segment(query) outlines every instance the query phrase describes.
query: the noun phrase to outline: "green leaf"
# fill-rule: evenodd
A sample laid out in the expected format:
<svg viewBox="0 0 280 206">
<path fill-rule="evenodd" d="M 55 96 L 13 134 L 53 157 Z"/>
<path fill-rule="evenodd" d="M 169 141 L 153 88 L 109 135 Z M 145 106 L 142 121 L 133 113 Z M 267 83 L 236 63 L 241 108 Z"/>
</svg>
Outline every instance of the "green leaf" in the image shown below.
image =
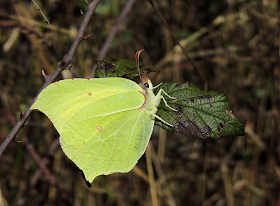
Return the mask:
<svg viewBox="0 0 280 206">
<path fill-rule="evenodd" d="M 177 98 L 177 100 L 173 100 L 169 98 L 165 98 L 168 105 L 178 110 L 175 112 L 167 108 L 163 102 L 161 102 L 158 108 L 157 115 L 164 119 L 171 124 L 175 126 L 171 127 L 156 119 L 156 124 L 167 130 L 167 131 L 180 133 L 190 137 L 194 137 L 202 139 L 218 139 L 224 137 L 228 137 L 240 135 L 240 136 L 245 134 L 244 127 L 231 111 L 230 107 L 225 95 L 212 91 L 203 91 L 194 86 L 190 85 L 187 81 L 187 83 L 164 83 L 159 87 L 154 90 L 155 95 L 161 88 L 171 96 Z"/>
<path fill-rule="evenodd" d="M 108 57 L 103 60 L 99 61 L 96 61 L 97 65 L 97 67 L 95 73 L 95 77 L 101 78 L 110 77 L 120 77 L 124 78 L 131 79 L 139 75 L 135 60 L 121 59 L 123 58 L 113 57 Z M 149 66 L 140 62 L 139 67 L 141 75 L 142 74 L 146 72 L 148 73 L 153 72 L 157 72 L 157 69 L 153 66 Z"/>
</svg>

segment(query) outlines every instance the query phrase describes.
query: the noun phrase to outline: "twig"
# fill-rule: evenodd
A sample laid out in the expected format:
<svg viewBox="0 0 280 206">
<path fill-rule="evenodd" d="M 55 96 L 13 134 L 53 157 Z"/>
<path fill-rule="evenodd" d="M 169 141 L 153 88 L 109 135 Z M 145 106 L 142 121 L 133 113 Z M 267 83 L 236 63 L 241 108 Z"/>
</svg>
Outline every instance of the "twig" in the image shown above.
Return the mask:
<svg viewBox="0 0 280 206">
<path fill-rule="evenodd" d="M 36 152 L 32 146 L 29 142 L 27 137 L 25 136 L 23 136 L 23 141 L 25 146 L 29 153 L 32 157 L 33 159 L 36 163 L 42 172 L 43 173 L 50 184 L 52 186 L 56 188 L 56 193 L 59 194 L 60 198 L 66 203 L 69 205 L 71 205 L 69 201 L 69 197 L 67 197 L 66 193 L 61 190 L 58 185 L 54 178 L 52 176 L 50 172 L 46 167 L 46 165 L 39 156 Z"/>
<path fill-rule="evenodd" d="M 115 24 L 112 28 L 110 33 L 102 47 L 101 50 L 98 55 L 97 60 L 103 60 L 107 52 L 111 45 L 111 43 L 117 32 L 119 26 L 123 21 L 135 2 L 135 0 L 129 0 L 123 10 L 121 14 L 117 20 Z M 95 77 L 95 71 L 97 66 L 96 62 L 93 66 L 92 71 L 90 75 L 90 78 Z"/>
<path fill-rule="evenodd" d="M 77 72 L 74 68 L 71 62 L 65 69 L 65 70 L 69 70 L 76 78 L 82 78 Z"/>
<path fill-rule="evenodd" d="M 15 20 L 16 20 L 15 22 L 20 26 L 18 27 L 29 28 L 26 30 L 31 30 L 32 32 L 32 29 L 28 27 L 32 26 L 32 28 L 36 26 L 41 28 L 45 28 L 49 30 L 56 31 L 60 33 L 67 34 L 71 36 L 72 37 L 74 33 L 70 29 L 60 28 L 56 26 L 52 25 L 49 25 L 44 23 L 38 22 L 34 20 L 25 18 L 23 17 L 19 17 L 17 16 L 0 13 L 0 17 L 4 17 L 8 19 Z M 45 36 L 42 34 L 40 34 L 40 36 Z M 4 22 L 6 21 L 2 21 L 0 22 Z M 38 31 L 35 32 L 38 33 Z"/>
<path fill-rule="evenodd" d="M 26 200 L 30 193 L 35 187 L 39 179 L 42 174 L 42 171 L 39 167 L 33 176 L 29 184 L 26 188 L 21 197 L 18 201 L 17 204 L 17 206 L 20 206 L 25 204 Z M 59 140 L 57 139 L 55 139 L 52 143 L 47 154 L 48 157 L 53 156 L 55 150 L 59 144 Z M 49 158 L 44 157 L 41 164 L 46 165 L 48 164 L 49 160 Z"/>
<path fill-rule="evenodd" d="M 19 131 L 29 117 L 31 113 L 30 109 L 32 105 L 41 91 L 54 81 L 57 76 L 70 64 L 76 51 L 78 46 L 80 43 L 84 38 L 83 34 L 84 34 L 85 29 L 94 11 L 100 0 L 95 0 L 87 5 L 89 8 L 86 14 L 84 15 L 84 19 L 80 27 L 76 37 L 73 42 L 65 58 L 64 59 L 51 75 L 49 75 L 44 84 L 40 90 L 26 110 L 25 112 L 16 124 L 4 141 L 0 146 L 0 159 L 2 158 L 3 154 L 11 142 L 12 142 Z"/>
<path fill-rule="evenodd" d="M 49 171 L 46 167 L 47 162 L 48 164 L 48 160 L 49 159 L 45 158 L 42 160 L 29 142 L 27 137 L 23 135 L 22 140 L 23 138 L 23 143 L 29 153 L 33 159 L 37 164 L 39 168 L 33 178 L 30 184 L 30 187 L 25 190 L 23 197 L 19 200 L 18 205 L 23 205 L 25 201 L 26 197 L 26 196 L 35 186 L 41 174 L 44 173 L 46 177 L 47 180 L 49 181 L 50 185 L 54 186 L 57 190 L 57 192 L 60 196 L 65 201 L 69 203 L 68 200 L 67 195 L 63 192 L 61 190 Z M 3 111 L 7 119 L 9 120 L 10 124 L 14 126 L 16 124 L 16 120 L 15 119 L 8 110 L 9 109 L 4 108 Z M 49 156 L 53 154 L 55 149 L 58 145 L 59 143 L 57 138 L 51 146 L 48 152 Z"/>
<path fill-rule="evenodd" d="M 77 72 L 72 65 L 69 69 L 70 72 L 77 78 L 82 78 Z"/>
<path fill-rule="evenodd" d="M 150 189 L 151 196 L 152 202 L 152 206 L 158 206 L 157 193 L 156 185 L 154 176 L 152 160 L 151 147 L 151 143 L 148 144 L 145 154 L 146 156 L 147 167 L 149 179 Z"/>
<path fill-rule="evenodd" d="M 40 12 L 43 17 L 48 24 L 49 25 L 51 25 L 47 17 L 44 13 L 39 6 L 35 1 L 36 0 L 32 0 L 35 5 Z"/>
<path fill-rule="evenodd" d="M 208 83 L 206 79 L 198 68 L 197 68 L 192 60 L 186 52 L 185 50 L 179 42 L 175 36 L 172 30 L 167 23 L 160 13 L 154 5 L 152 1 L 153 0 L 149 0 L 150 3 L 153 8 L 159 17 L 170 32 L 177 45 L 179 46 L 184 54 L 187 58 L 190 63 L 192 64 L 193 68 L 195 68 L 196 69 L 203 80 L 205 84 L 205 89 L 206 91 L 208 87 Z"/>
<path fill-rule="evenodd" d="M 167 199 L 169 205 L 171 206 L 175 206 L 177 205 L 173 196 L 170 190 L 165 177 L 164 173 L 157 155 L 154 149 L 152 144 L 149 144 L 150 148 L 151 155 L 153 162 L 153 164 L 158 175 L 159 182 L 162 187 L 162 188 Z"/>
<path fill-rule="evenodd" d="M 32 34 L 33 34 L 41 38 L 44 38 L 44 35 L 40 32 L 38 30 L 34 29 L 29 26 L 23 24 L 17 21 L 3 20 L 1 20 L 0 23 L 0 27 L 9 27 L 16 28 L 16 27 L 20 28 L 26 32 Z"/>
</svg>

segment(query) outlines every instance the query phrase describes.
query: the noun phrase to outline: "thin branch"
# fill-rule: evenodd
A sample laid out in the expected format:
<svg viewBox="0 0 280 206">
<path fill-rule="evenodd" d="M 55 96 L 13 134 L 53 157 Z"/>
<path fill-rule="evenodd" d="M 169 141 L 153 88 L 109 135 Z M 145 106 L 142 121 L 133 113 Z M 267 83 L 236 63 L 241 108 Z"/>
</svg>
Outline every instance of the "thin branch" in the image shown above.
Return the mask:
<svg viewBox="0 0 280 206">
<path fill-rule="evenodd" d="M 60 189 L 57 183 L 47 168 L 46 165 L 48 163 L 48 159 L 46 157 L 42 160 L 33 147 L 29 142 L 28 138 L 24 135 L 22 138 L 24 146 L 25 146 L 28 152 L 37 164 L 39 168 L 33 178 L 28 189 L 25 190 L 23 197 L 19 200 L 18 205 L 23 205 L 29 192 L 34 188 L 41 174 L 43 173 L 50 184 L 56 188 L 56 191 L 65 202 L 69 204 L 67 195 Z M 16 123 L 16 121 L 12 114 L 7 110 L 9 109 L 4 108 L 3 111 L 7 119 L 9 120 L 10 124 L 14 126 Z M 58 139 L 56 139 L 49 149 L 48 156 L 53 156 L 54 151 L 55 149 L 59 144 L 59 143 Z"/>
<path fill-rule="evenodd" d="M 102 47 L 101 50 L 98 55 L 97 60 L 103 60 L 107 52 L 111 45 L 112 41 L 116 34 L 119 26 L 124 20 L 127 14 L 128 14 L 136 0 L 129 0 L 123 10 L 121 14 L 117 20 L 115 24 L 112 28 L 110 33 Z M 91 78 L 95 77 L 95 71 L 97 66 L 96 62 L 93 66 L 92 71 L 90 75 L 90 79 Z"/>
<path fill-rule="evenodd" d="M 77 78 L 82 78 L 77 72 L 72 65 L 69 69 L 70 72 Z"/>
<path fill-rule="evenodd" d="M 40 12 L 43 17 L 48 24 L 49 25 L 51 25 L 47 17 L 44 13 L 39 6 L 35 1 L 36 0 L 32 0 L 35 5 Z"/>
<path fill-rule="evenodd" d="M 17 206 L 21 206 L 25 204 L 26 200 L 30 193 L 35 187 L 38 181 L 42 174 L 42 171 L 39 167 L 33 176 L 29 184 L 25 189 L 22 195 L 19 199 L 17 203 Z M 59 140 L 57 139 L 55 139 L 50 146 L 46 157 L 44 157 L 41 164 L 45 165 L 46 166 L 48 164 L 49 160 L 47 157 L 54 156 L 54 152 L 56 148 L 57 148 L 59 144 Z"/>
<path fill-rule="evenodd" d="M 69 201 L 69 198 L 66 193 L 61 190 L 58 185 L 57 182 L 52 176 L 50 172 L 47 168 L 46 166 L 46 162 L 41 159 L 32 146 L 29 142 L 27 137 L 24 136 L 23 139 L 24 144 L 29 153 L 32 157 L 34 161 L 35 161 L 42 172 L 50 184 L 51 186 L 55 187 L 56 191 L 56 192 L 60 197 L 63 201 L 69 205 L 71 205 Z"/>
<path fill-rule="evenodd" d="M 41 91 L 54 81 L 57 76 L 70 64 L 76 51 L 78 46 L 80 43 L 84 38 L 83 34 L 84 34 L 85 29 L 94 11 L 100 0 L 95 0 L 87 5 L 89 8 L 86 14 L 84 15 L 84 19 L 78 31 L 78 33 L 69 50 L 65 58 L 64 59 L 51 75 L 49 75 L 44 84 L 40 90 L 26 110 L 25 112 L 16 124 L 4 141 L 0 146 L 0 159 L 2 158 L 3 154 L 11 142 L 13 141 L 20 130 L 29 117 L 31 113 L 30 109 L 32 105 Z"/>
<path fill-rule="evenodd" d="M 167 23 L 163 17 L 154 5 L 155 4 L 151 1 L 153 0 L 148 0 L 155 11 L 161 20 L 167 28 L 171 34 L 176 43 L 181 49 L 184 54 L 190 63 L 192 64 L 193 68 L 195 68 L 196 69 L 203 80 L 205 84 L 204 87 L 204 88 L 206 91 L 208 87 L 208 83 L 206 79 L 198 68 L 197 68 L 192 60 L 186 52 L 185 50 L 179 42 L 175 36 L 172 30 Z"/>
</svg>

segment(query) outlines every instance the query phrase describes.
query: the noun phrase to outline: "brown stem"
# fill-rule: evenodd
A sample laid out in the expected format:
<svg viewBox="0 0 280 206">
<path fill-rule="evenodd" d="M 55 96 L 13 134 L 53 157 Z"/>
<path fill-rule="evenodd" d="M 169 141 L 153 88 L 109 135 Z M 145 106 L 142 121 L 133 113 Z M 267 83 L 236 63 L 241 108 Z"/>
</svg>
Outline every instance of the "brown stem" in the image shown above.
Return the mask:
<svg viewBox="0 0 280 206">
<path fill-rule="evenodd" d="M 123 21 L 124 20 L 126 15 L 128 14 L 136 0 L 129 0 L 123 10 L 121 14 L 117 20 L 115 24 L 112 28 L 110 33 L 102 47 L 97 58 L 97 60 L 103 60 L 107 52 L 111 45 L 111 43 L 117 32 L 119 26 Z M 90 79 L 91 78 L 95 77 L 95 71 L 97 66 L 96 62 L 93 66 L 92 71 L 90 75 Z"/>
<path fill-rule="evenodd" d="M 26 200 L 30 193 L 35 187 L 39 179 L 43 172 L 42 171 L 39 167 L 33 176 L 28 186 L 23 193 L 20 199 L 18 200 L 17 205 L 17 206 L 21 206 L 25 204 Z M 53 156 L 54 156 L 54 152 L 57 147 L 59 144 L 59 140 L 57 139 L 55 139 L 49 148 L 48 154 L 47 155 L 48 157 Z M 49 158 L 45 158 L 47 157 L 43 158 L 42 163 L 43 165 L 47 165 L 49 161 Z"/>
<path fill-rule="evenodd" d="M 84 38 L 84 32 L 87 25 L 94 11 L 100 0 L 95 0 L 88 4 L 89 8 L 87 12 L 84 16 L 84 19 L 78 31 L 78 33 L 69 50 L 64 59 L 51 75 L 49 75 L 44 84 L 29 106 L 25 112 L 13 128 L 9 134 L 0 146 L 0 159 L 2 158 L 3 154 L 9 145 L 14 139 L 15 137 L 29 117 L 31 113 L 30 109 L 32 105 L 41 91 L 54 81 L 57 76 L 70 64 L 76 51 L 78 46 L 80 43 Z"/>
<path fill-rule="evenodd" d="M 201 71 L 197 68 L 192 60 L 186 52 L 185 50 L 179 42 L 175 36 L 172 30 L 165 20 L 161 14 L 157 9 L 154 4 L 152 0 L 148 0 L 151 5 L 161 20 L 167 28 L 171 34 L 176 43 L 181 49 L 183 53 L 186 57 L 193 67 L 194 68 L 196 69 L 203 80 L 205 84 L 204 87 L 205 91 L 209 90 L 208 89 L 208 83 L 206 79 L 203 75 Z"/>
<path fill-rule="evenodd" d="M 67 195 L 60 189 L 57 183 L 49 171 L 46 166 L 48 162 L 48 158 L 41 159 L 40 157 L 29 142 L 28 138 L 24 135 L 22 138 L 24 146 L 25 146 L 28 152 L 37 164 L 39 168 L 31 181 L 29 188 L 26 189 L 23 196 L 22 197 L 18 202 L 18 206 L 24 204 L 27 196 L 29 193 L 35 186 L 38 180 L 42 173 L 44 174 L 46 178 L 52 186 L 56 188 L 56 191 L 63 200 L 67 203 L 69 203 Z M 9 120 L 10 124 L 14 126 L 16 124 L 16 120 L 8 110 L 8 109 L 4 108 L 3 110 L 6 117 Z M 56 139 L 51 146 L 49 150 L 48 155 L 53 155 L 55 149 L 59 144 L 59 143 L 58 139 Z"/>
</svg>

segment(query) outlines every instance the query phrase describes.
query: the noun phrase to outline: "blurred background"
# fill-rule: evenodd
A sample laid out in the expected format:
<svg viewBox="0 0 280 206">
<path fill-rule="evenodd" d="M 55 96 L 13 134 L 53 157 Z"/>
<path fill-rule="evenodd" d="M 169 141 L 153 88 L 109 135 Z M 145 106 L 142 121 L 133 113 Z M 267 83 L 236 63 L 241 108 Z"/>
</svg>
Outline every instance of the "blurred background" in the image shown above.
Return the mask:
<svg viewBox="0 0 280 206">
<path fill-rule="evenodd" d="M 127 174 L 118 173 L 96 178 L 89 189 L 86 184 L 79 169 L 63 154 L 58 141 L 58 134 L 49 119 L 39 112 L 34 112 L 16 137 L 18 142 L 11 143 L 0 161 L 0 191 L 10 205 L 110 205 L 114 206 L 139 205 L 206 205 L 228 206 L 239 205 L 249 206 L 280 205 L 280 130 L 279 102 L 280 78 L 279 57 L 280 53 L 279 2 L 275 0 L 159 0 L 153 0 L 155 6 L 172 30 L 174 34 L 198 69 L 195 69 L 185 56 L 156 12 L 148 1 L 135 1 L 121 22 L 105 57 L 112 55 L 133 60 L 136 50 L 145 49 L 141 56 L 143 62 L 157 67 L 160 73 L 149 75 L 155 85 L 161 82 L 189 82 L 203 90 L 214 90 L 227 96 L 232 110 L 245 127 L 246 136 L 204 141 L 165 131 L 156 126 L 150 142 L 149 149 L 132 171 Z M 80 0 L 67 1 L 57 0 L 35 0 L 50 21 L 52 26 L 48 25 L 33 2 L 29 0 L 0 0 L 0 142 L 2 143 L 20 116 L 20 112 L 25 110 L 44 83 L 41 71 L 51 74 L 68 51 L 83 19 L 80 11 L 87 12 L 87 2 Z M 85 36 L 92 35 L 79 45 L 73 61 L 74 67 L 81 76 L 89 78 L 106 40 L 124 9 L 131 0 L 101 0 L 85 31 Z M 72 78 L 71 73 L 66 71 L 57 79 Z"/>
</svg>

